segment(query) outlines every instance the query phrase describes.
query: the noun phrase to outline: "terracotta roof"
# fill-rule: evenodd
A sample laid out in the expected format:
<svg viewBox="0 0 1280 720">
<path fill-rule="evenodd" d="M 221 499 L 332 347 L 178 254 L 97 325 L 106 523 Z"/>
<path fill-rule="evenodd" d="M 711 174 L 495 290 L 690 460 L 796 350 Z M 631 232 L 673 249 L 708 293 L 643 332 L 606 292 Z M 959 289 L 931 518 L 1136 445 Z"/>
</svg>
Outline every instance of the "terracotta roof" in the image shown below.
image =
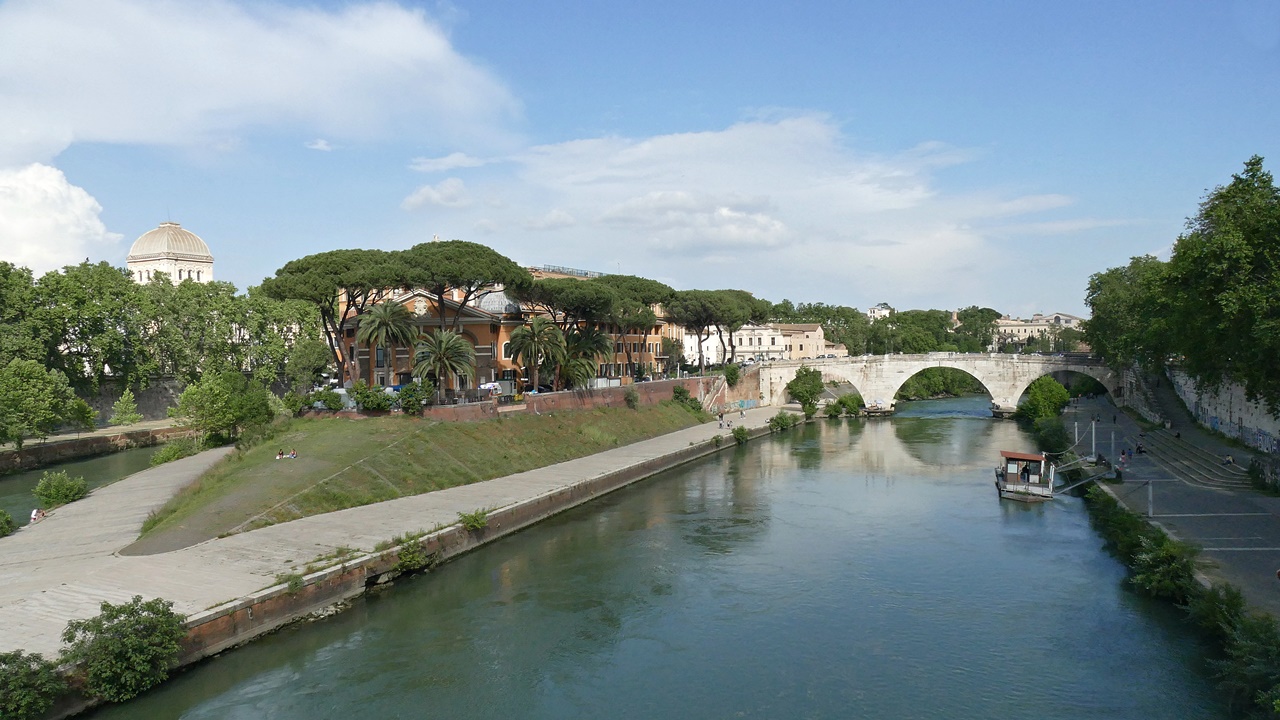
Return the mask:
<svg viewBox="0 0 1280 720">
<path fill-rule="evenodd" d="M 1007 459 L 1015 460 L 1036 461 L 1042 461 L 1045 459 L 1043 455 L 1039 454 L 1024 453 L 1007 451 L 1001 451 L 1001 456 Z"/>
</svg>

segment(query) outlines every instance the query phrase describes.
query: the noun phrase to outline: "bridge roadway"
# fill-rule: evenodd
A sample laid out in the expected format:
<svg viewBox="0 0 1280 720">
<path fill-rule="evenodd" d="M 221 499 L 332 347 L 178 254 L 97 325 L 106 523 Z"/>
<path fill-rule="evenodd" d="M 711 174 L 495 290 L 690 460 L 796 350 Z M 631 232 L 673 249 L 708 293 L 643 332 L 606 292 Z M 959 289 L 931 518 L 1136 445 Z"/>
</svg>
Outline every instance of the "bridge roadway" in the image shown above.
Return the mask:
<svg viewBox="0 0 1280 720">
<path fill-rule="evenodd" d="M 801 367 L 807 366 L 822 371 L 824 381 L 838 380 L 850 383 L 859 391 L 870 412 L 893 413 L 896 393 L 909 378 L 928 368 L 943 367 L 962 370 L 978 380 L 992 397 L 992 414 L 997 417 L 1009 417 L 1015 412 L 1019 400 L 1031 382 L 1042 376 L 1064 371 L 1080 373 L 1095 378 L 1116 398 L 1121 394 L 1122 377 L 1099 360 L 1078 354 L 1055 355 L 935 352 L 926 354 L 869 355 L 834 358 L 768 362 L 760 368 L 761 404 L 780 405 L 787 401 L 785 387 Z"/>
</svg>

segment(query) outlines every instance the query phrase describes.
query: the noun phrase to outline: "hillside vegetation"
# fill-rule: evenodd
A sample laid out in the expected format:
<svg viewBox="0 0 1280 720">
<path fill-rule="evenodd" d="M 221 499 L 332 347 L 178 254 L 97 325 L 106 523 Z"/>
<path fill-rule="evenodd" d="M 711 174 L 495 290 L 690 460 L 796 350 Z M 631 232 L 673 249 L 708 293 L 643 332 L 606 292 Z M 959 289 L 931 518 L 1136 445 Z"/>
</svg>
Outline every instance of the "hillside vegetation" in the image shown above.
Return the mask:
<svg viewBox="0 0 1280 720">
<path fill-rule="evenodd" d="M 608 408 L 537 416 L 521 413 L 476 423 L 444 423 L 408 417 L 297 419 L 273 440 L 227 458 L 189 486 L 148 519 L 141 539 L 128 549 L 129 555 L 165 552 L 215 537 L 319 514 L 499 477 L 569 460 L 689 427 L 700 422 L 688 409 L 672 402 L 633 410 Z M 297 450 L 298 459 L 275 460 L 279 451 Z"/>
</svg>

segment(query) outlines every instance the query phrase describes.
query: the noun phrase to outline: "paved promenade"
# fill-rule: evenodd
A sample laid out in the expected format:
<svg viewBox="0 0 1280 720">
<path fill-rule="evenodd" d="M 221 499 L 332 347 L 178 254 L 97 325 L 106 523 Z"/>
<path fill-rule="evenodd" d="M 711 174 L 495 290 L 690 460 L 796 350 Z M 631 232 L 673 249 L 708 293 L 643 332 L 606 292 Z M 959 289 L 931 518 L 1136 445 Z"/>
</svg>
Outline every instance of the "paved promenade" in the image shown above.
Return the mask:
<svg viewBox="0 0 1280 720">
<path fill-rule="evenodd" d="M 100 601 L 122 602 L 135 595 L 173 600 L 176 610 L 191 615 L 276 584 L 277 575 L 297 570 L 342 546 L 371 552 L 376 544 L 400 534 L 456 523 L 460 512 L 503 507 L 654 459 L 711 439 L 730 432 L 713 422 L 594 455 L 510 476 L 396 500 L 321 515 L 214 540 L 172 552 L 145 556 L 122 556 L 117 552 L 135 540 L 147 515 L 229 451 L 222 448 L 148 470 L 92 492 L 87 498 L 58 509 L 47 519 L 0 540 L 0 651 L 19 649 L 54 656 L 61 648 L 60 635 L 68 620 L 96 615 Z M 762 427 L 778 408 L 747 410 L 746 420 L 731 419 L 750 428 Z"/>
<path fill-rule="evenodd" d="M 1108 486 L 1124 504 L 1139 515 L 1147 515 L 1149 489 L 1154 520 L 1178 538 L 1201 547 L 1206 575 L 1215 580 L 1225 580 L 1240 587 L 1252 606 L 1280 617 L 1280 582 L 1275 575 L 1280 566 L 1280 498 L 1265 496 L 1250 490 L 1235 490 L 1207 487 L 1177 476 L 1168 469 L 1178 466 L 1160 457 L 1161 451 L 1152 447 L 1147 454 L 1137 455 L 1123 473 L 1124 482 Z M 1143 427 L 1104 399 L 1082 402 L 1078 408 L 1069 408 L 1064 418 L 1069 434 L 1077 418 L 1083 439 L 1091 415 L 1103 418 L 1099 424 L 1097 450 L 1112 458 L 1110 436 L 1115 430 L 1117 450 L 1134 447 L 1145 439 Z M 1199 431 L 1189 417 L 1174 414 L 1182 409 L 1167 407 L 1174 429 L 1181 433 L 1179 440 L 1217 457 L 1231 452 L 1239 463 L 1248 464 L 1248 452 L 1227 446 L 1217 439 Z M 1085 453 L 1090 449 L 1088 438 L 1079 443 Z"/>
</svg>

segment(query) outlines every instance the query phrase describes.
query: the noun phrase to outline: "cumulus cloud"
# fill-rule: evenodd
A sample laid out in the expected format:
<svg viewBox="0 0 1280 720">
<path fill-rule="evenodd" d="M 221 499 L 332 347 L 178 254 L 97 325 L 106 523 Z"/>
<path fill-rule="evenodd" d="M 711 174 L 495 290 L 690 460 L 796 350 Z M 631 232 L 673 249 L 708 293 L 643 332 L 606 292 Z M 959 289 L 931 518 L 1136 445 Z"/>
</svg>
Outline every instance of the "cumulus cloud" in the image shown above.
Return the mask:
<svg viewBox="0 0 1280 720">
<path fill-rule="evenodd" d="M 115 253 L 122 236 L 107 231 L 99 216 L 102 209 L 98 202 L 86 191 L 69 183 L 61 171 L 48 165 L 32 164 L 16 170 L 0 170 L 0 260 L 31 268 L 37 275 L 66 265 L 79 263 L 87 257 L 99 259 L 104 255 Z"/>
<path fill-rule="evenodd" d="M 467 210 L 473 231 L 494 234 L 499 249 L 537 263 L 574 264 L 590 269 L 612 269 L 666 279 L 681 287 L 743 287 L 768 297 L 869 303 L 888 298 L 925 305 L 976 301 L 987 296 L 993 278 L 1012 277 L 1025 270 L 1025 237 L 1085 229 L 1089 221 L 1040 217 L 1069 209 L 1074 199 L 1061 194 L 947 190 L 938 177 L 952 166 L 980 161 L 981 153 L 930 141 L 890 154 L 861 152 L 848 141 L 837 122 L 819 113 L 743 121 L 723 129 L 635 138 L 596 137 L 538 146 L 485 163 L 477 173 L 476 194 L 503 200 Z M 467 178 L 463 155 L 450 155 L 426 167 L 451 167 Z M 522 228 L 539 233 L 535 241 L 498 233 L 498 228 Z M 861 299 L 850 297 L 850 288 L 858 288 Z"/>
<path fill-rule="evenodd" d="M 225 0 L 182 3 L 153 0 L 11 0 L 0 6 L 0 167 L 48 160 L 73 142 L 211 145 L 252 127 L 293 126 L 338 139 L 428 138 L 461 144 L 510 142 L 509 122 L 520 114 L 519 104 L 499 80 L 455 51 L 442 28 L 421 11 L 390 3 L 346 4 L 336 10 L 268 4 L 241 5 Z"/>
<path fill-rule="evenodd" d="M 459 208 L 468 206 L 471 202 L 464 183 L 461 179 L 454 177 L 446 179 L 435 185 L 425 185 L 417 189 L 402 201 L 401 207 L 406 210 L 414 210 L 427 205 L 448 208 Z"/>
<path fill-rule="evenodd" d="M 327 152 L 332 151 L 333 147 L 327 140 L 318 138 L 305 144 L 308 149 Z"/>
<path fill-rule="evenodd" d="M 421 172 L 439 172 L 462 168 L 478 167 L 487 164 L 488 161 L 473 157 L 461 152 L 455 152 L 441 158 L 415 158 L 410 165 L 411 169 Z"/>
</svg>

